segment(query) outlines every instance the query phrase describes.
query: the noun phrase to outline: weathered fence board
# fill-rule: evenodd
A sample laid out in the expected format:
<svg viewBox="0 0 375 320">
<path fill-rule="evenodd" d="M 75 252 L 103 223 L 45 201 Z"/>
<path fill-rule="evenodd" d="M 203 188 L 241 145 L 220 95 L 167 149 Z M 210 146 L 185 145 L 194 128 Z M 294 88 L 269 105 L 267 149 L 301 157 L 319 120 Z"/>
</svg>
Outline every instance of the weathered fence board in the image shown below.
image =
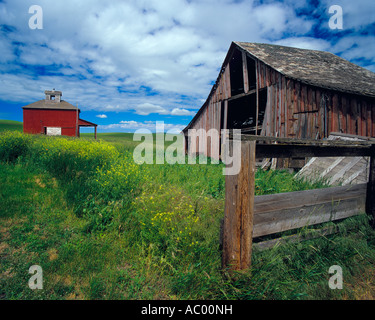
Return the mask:
<svg viewBox="0 0 375 320">
<path fill-rule="evenodd" d="M 366 194 L 367 183 L 358 185 L 311 190 L 260 196 L 255 196 L 254 208 L 253 237 L 257 237 L 272 234 L 302 227 L 345 218 L 365 212 Z"/>
<path fill-rule="evenodd" d="M 280 244 L 300 242 L 301 241 L 314 239 L 320 237 L 327 236 L 335 233 L 339 230 L 337 226 L 329 226 L 319 229 L 308 230 L 306 233 L 300 233 L 286 236 L 279 238 L 268 240 L 253 244 L 253 248 L 261 251 L 263 250 L 272 248 Z"/>
</svg>

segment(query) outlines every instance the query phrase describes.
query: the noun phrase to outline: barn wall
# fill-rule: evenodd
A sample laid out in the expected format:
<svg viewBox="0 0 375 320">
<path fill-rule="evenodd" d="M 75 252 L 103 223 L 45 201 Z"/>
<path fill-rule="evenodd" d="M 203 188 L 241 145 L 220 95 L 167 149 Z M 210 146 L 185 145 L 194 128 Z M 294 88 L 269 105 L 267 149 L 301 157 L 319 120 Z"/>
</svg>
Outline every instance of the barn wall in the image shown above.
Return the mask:
<svg viewBox="0 0 375 320">
<path fill-rule="evenodd" d="M 32 109 L 23 109 L 23 128 L 25 133 L 31 133 L 33 134 L 44 133 L 44 127 L 62 127 L 62 135 L 75 136 L 76 130 L 75 123 L 76 125 L 76 111 L 72 110 L 54 110 Z"/>
<path fill-rule="evenodd" d="M 375 137 L 375 99 L 312 86 L 287 78 L 278 72 L 258 61 L 258 66 L 257 70 L 260 88 L 267 87 L 267 93 L 268 97 L 266 111 L 266 115 L 262 130 L 262 135 L 269 136 L 285 137 L 305 139 L 321 139 L 328 136 L 331 132 L 338 132 L 371 137 Z"/>
</svg>

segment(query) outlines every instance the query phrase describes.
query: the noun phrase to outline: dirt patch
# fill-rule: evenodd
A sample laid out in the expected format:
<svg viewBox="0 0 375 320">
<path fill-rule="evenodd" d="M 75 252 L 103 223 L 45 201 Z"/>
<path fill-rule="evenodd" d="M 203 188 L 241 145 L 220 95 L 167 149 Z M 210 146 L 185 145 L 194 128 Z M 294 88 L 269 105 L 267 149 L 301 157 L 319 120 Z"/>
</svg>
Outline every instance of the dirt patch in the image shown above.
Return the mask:
<svg viewBox="0 0 375 320">
<path fill-rule="evenodd" d="M 37 185 L 38 185 L 42 188 L 45 188 L 47 186 L 43 183 L 42 182 L 39 178 L 35 177 L 35 181 Z"/>
<path fill-rule="evenodd" d="M 3 242 L 1 242 L 0 245 L 0 254 L 4 254 L 3 253 L 7 248 L 9 248 L 9 245 L 7 243 Z"/>
<path fill-rule="evenodd" d="M 355 301 L 356 300 L 375 300 L 375 287 L 374 270 L 372 269 L 367 269 L 367 271 L 357 278 L 353 284 L 343 284 L 349 287 L 351 292 L 353 293 Z"/>
<path fill-rule="evenodd" d="M 48 251 L 49 259 L 50 261 L 54 261 L 54 260 L 58 259 L 58 254 L 56 249 L 51 249 L 49 250 Z"/>
</svg>

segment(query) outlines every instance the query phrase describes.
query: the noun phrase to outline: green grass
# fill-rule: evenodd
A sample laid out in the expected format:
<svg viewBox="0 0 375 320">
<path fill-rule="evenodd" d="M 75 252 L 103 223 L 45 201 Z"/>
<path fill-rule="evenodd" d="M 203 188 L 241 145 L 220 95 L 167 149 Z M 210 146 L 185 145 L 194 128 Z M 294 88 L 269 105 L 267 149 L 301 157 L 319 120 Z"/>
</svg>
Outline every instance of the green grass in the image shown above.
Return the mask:
<svg viewBox="0 0 375 320">
<path fill-rule="evenodd" d="M 220 173 L 224 165 L 143 165 L 134 167 L 129 152 L 135 147 L 130 135 L 118 134 L 103 134 L 99 140 L 33 136 L 7 133 L 0 135 L 0 187 L 0 299 L 241 299 L 245 300 L 266 299 L 373 299 L 375 295 L 373 272 L 375 257 L 375 232 L 370 228 L 366 214 L 339 223 L 341 233 L 295 244 L 286 244 L 262 252 L 254 250 L 251 269 L 231 276 L 221 269 L 221 254 L 219 237 L 220 221 L 223 217 L 224 205 L 224 176 Z M 256 194 L 274 193 L 325 187 L 324 181 L 313 185 L 295 179 L 287 171 L 258 171 L 256 177 Z M 43 268 L 44 290 L 30 290 L 27 284 L 29 277 L 28 268 L 35 263 Z M 341 265 L 344 273 L 344 290 L 332 290 L 328 288 L 329 268 L 333 265 Z"/>
<path fill-rule="evenodd" d="M 0 132 L 7 130 L 18 131 L 22 132 L 23 130 L 23 123 L 21 122 L 9 120 L 0 120 Z"/>
</svg>

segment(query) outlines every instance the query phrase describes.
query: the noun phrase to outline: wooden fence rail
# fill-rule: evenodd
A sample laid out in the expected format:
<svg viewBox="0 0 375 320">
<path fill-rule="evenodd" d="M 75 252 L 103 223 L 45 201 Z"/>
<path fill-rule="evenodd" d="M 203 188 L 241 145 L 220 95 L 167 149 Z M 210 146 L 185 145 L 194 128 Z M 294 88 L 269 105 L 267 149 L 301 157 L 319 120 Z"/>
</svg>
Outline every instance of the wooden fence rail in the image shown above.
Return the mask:
<svg viewBox="0 0 375 320">
<path fill-rule="evenodd" d="M 246 135 L 241 136 L 241 167 L 238 175 L 226 175 L 225 211 L 222 235 L 223 247 L 223 256 L 222 261 L 223 267 L 233 270 L 241 270 L 249 268 L 251 264 L 252 242 L 253 238 L 281 232 L 302 227 L 345 218 L 365 212 L 373 217 L 373 228 L 375 226 L 375 143 L 370 141 L 350 142 L 296 140 L 283 138 L 284 139 Z M 254 197 L 255 185 L 255 158 L 311 157 L 331 157 L 333 156 L 370 156 L 370 165 L 369 182 L 365 184 L 353 185 L 295 192 L 260 196 Z"/>
</svg>

